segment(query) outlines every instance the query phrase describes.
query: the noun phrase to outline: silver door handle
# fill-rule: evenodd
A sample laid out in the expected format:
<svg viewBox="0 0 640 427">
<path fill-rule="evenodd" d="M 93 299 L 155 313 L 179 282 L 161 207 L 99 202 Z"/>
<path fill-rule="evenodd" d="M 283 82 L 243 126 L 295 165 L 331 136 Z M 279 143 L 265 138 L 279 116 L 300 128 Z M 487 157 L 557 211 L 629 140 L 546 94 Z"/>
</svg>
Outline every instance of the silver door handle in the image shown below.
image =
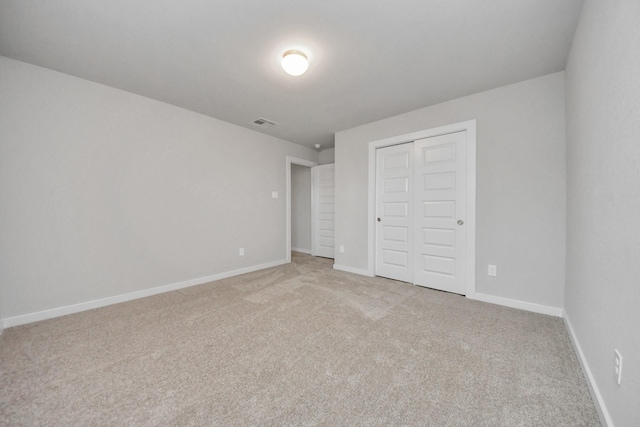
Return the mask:
<svg viewBox="0 0 640 427">
<path fill-rule="evenodd" d="M 459 225 L 463 225 L 464 223 L 464 221 L 462 220 L 458 220 L 457 223 Z"/>
</svg>

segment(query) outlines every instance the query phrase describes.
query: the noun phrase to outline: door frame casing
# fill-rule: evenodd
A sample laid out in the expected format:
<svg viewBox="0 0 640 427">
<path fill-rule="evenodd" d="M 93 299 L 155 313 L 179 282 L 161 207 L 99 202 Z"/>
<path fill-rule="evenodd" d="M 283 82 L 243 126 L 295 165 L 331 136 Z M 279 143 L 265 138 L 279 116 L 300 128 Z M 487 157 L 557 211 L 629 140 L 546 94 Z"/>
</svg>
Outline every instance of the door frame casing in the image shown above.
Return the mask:
<svg viewBox="0 0 640 427">
<path fill-rule="evenodd" d="M 285 173 L 286 179 L 286 188 L 285 192 L 286 202 L 286 237 L 285 241 L 286 246 L 285 250 L 286 250 L 285 258 L 287 263 L 291 263 L 291 167 L 293 164 L 311 168 L 318 165 L 318 162 L 302 159 L 286 155 L 286 169 Z"/>
<path fill-rule="evenodd" d="M 466 298 L 475 298 L 475 266 L 476 260 L 475 256 L 476 224 L 476 120 L 470 120 L 411 133 L 369 142 L 368 210 L 368 275 L 375 276 L 375 225 L 376 205 L 375 201 L 376 195 L 376 149 L 415 141 L 415 140 L 457 132 L 466 131 L 467 139 L 466 143 L 467 155 L 467 177 L 466 181 L 467 197 L 466 217 L 465 224 L 467 228 L 466 245 Z"/>
</svg>

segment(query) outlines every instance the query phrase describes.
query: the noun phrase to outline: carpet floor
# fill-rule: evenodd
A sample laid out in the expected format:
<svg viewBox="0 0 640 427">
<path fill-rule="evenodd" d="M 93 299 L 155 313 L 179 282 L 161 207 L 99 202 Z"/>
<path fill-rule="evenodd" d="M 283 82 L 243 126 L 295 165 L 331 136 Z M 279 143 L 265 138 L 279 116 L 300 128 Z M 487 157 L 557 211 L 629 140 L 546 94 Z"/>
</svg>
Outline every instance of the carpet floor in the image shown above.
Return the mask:
<svg viewBox="0 0 640 427">
<path fill-rule="evenodd" d="M 6 426 L 244 425 L 331 425 L 514 426 L 598 426 L 600 422 L 562 319 L 469 300 L 463 297 L 381 278 L 370 278 L 333 270 L 331 260 L 295 253 L 290 264 L 159 295 L 5 330 L 0 343 L 0 425 Z"/>
</svg>

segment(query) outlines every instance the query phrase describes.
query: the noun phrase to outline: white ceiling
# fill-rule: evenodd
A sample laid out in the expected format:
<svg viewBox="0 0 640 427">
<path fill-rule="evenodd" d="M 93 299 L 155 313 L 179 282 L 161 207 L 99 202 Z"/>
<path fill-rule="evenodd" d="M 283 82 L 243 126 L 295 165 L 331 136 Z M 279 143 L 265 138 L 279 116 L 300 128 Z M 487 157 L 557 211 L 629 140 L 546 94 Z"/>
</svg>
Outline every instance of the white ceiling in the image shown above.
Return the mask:
<svg viewBox="0 0 640 427">
<path fill-rule="evenodd" d="M 44 1 L 0 0 L 0 55 L 35 64 L 145 96 L 259 131 L 248 122 L 262 116 L 279 124 L 262 132 L 307 146 L 319 143 L 325 148 L 332 147 L 335 132 L 447 100 L 563 70 L 582 6 L 582 0 L 185 0 L 50 0 Z M 287 76 L 278 64 L 283 51 L 298 47 L 308 52 L 310 69 L 300 77 Z"/>
</svg>

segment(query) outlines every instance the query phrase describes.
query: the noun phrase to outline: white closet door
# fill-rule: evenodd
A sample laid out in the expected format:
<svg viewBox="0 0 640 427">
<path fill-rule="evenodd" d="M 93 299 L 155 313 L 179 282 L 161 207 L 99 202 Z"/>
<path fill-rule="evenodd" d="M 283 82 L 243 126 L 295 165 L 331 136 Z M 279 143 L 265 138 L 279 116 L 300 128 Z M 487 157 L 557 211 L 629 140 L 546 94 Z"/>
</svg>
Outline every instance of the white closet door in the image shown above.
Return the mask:
<svg viewBox="0 0 640 427">
<path fill-rule="evenodd" d="M 403 281 L 412 282 L 412 203 L 412 166 L 413 144 L 409 143 L 378 149 L 376 153 L 376 250 L 375 275 Z"/>
<path fill-rule="evenodd" d="M 312 255 L 330 258 L 334 258 L 334 237 L 335 193 L 334 164 L 316 166 L 311 168 L 312 178 Z"/>
<path fill-rule="evenodd" d="M 466 229 L 464 224 L 466 209 L 466 131 L 414 141 L 414 232 L 414 284 L 465 295 L 466 287 Z"/>
</svg>

